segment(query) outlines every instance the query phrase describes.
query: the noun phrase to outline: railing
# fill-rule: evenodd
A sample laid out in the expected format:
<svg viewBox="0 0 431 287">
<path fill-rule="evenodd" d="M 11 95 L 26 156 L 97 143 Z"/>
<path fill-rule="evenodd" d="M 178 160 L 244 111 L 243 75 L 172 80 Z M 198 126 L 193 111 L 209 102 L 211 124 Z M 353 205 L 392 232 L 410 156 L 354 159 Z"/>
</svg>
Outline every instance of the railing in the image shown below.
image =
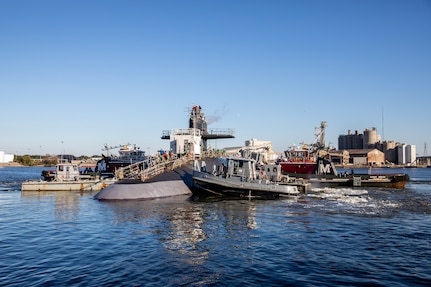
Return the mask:
<svg viewBox="0 0 431 287">
<path fill-rule="evenodd" d="M 184 128 L 182 129 L 176 129 L 166 130 L 162 131 L 162 137 L 168 138 L 172 135 L 188 135 L 197 136 L 201 136 L 201 132 L 199 129 L 191 128 Z"/>
<path fill-rule="evenodd" d="M 202 152 L 202 154 L 198 156 L 193 156 L 191 155 L 179 157 L 175 156 L 166 158 L 162 157 L 151 157 L 143 161 L 137 162 L 124 167 L 119 168 L 115 172 L 115 176 L 119 181 L 127 179 L 131 179 L 140 180 L 144 182 L 166 171 L 172 170 L 181 166 L 187 163 L 191 160 L 195 158 L 210 158 L 226 156 L 223 150 L 211 150 L 209 151 Z"/>
<path fill-rule="evenodd" d="M 233 136 L 234 134 L 234 130 L 232 129 L 227 129 L 215 128 L 213 129 L 209 129 L 207 130 L 208 134 L 215 135 L 228 135 Z"/>
<path fill-rule="evenodd" d="M 141 171 L 140 176 L 141 181 L 145 182 L 146 181 L 156 176 L 165 172 L 165 171 L 172 170 L 176 168 L 181 166 L 189 161 L 189 159 L 185 157 L 184 158 L 169 160 L 165 162 L 162 162 L 153 166 L 147 168 Z"/>
<path fill-rule="evenodd" d="M 139 175 L 142 169 L 147 163 L 148 159 L 143 161 L 137 162 L 124 167 L 119 168 L 115 171 L 115 175 L 118 180 L 129 179 L 139 179 Z"/>
<path fill-rule="evenodd" d="M 166 159 L 159 157 L 151 157 L 149 159 L 131 164 L 127 166 L 119 168 L 115 171 L 115 175 L 118 180 L 131 179 L 135 179 L 145 181 L 154 177 L 168 170 L 171 170 L 181 166 L 191 159 L 187 157 L 178 158 L 174 157 Z"/>
<path fill-rule="evenodd" d="M 168 138 L 172 135 L 187 135 L 200 136 L 202 135 L 202 131 L 198 129 L 194 128 L 189 128 L 187 129 L 176 129 L 166 130 L 162 131 L 162 138 Z M 234 136 L 234 130 L 232 129 L 213 128 L 211 129 L 206 130 L 206 133 L 210 135 L 223 135 Z"/>
</svg>

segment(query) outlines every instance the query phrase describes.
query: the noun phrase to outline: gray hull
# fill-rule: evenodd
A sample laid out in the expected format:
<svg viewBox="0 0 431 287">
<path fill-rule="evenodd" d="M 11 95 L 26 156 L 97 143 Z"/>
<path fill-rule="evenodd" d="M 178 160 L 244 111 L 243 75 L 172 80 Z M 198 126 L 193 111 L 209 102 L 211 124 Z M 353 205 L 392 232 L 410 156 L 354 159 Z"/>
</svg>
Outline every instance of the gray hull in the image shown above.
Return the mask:
<svg viewBox="0 0 431 287">
<path fill-rule="evenodd" d="M 156 198 L 167 197 L 182 195 L 193 195 L 190 189 L 192 184 L 192 172 L 191 165 L 186 165 L 163 173 L 145 182 L 131 183 L 124 180 L 124 184 L 120 181 L 105 188 L 95 195 L 94 199 L 103 200 L 140 200 Z"/>
<path fill-rule="evenodd" d="M 124 184 L 118 183 L 113 184 L 105 188 L 95 195 L 95 199 L 102 200 L 138 200 L 156 198 L 192 194 L 190 190 L 186 184 L 181 180 L 174 180 L 170 181 L 165 181 L 145 183 Z"/>
</svg>

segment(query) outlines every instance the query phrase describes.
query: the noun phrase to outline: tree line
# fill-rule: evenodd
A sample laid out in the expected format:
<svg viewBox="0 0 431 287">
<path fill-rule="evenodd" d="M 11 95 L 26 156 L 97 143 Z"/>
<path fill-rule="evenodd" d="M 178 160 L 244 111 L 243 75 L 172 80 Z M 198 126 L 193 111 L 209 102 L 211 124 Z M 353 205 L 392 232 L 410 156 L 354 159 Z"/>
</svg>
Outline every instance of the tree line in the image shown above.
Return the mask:
<svg viewBox="0 0 431 287">
<path fill-rule="evenodd" d="M 14 158 L 14 162 L 16 162 L 22 165 L 29 166 L 51 166 L 56 165 L 59 161 L 59 160 L 58 156 L 54 155 L 47 155 L 43 156 L 37 155 L 15 155 Z M 81 160 L 86 160 L 90 158 L 91 157 L 85 156 L 81 156 L 76 159 Z"/>
</svg>

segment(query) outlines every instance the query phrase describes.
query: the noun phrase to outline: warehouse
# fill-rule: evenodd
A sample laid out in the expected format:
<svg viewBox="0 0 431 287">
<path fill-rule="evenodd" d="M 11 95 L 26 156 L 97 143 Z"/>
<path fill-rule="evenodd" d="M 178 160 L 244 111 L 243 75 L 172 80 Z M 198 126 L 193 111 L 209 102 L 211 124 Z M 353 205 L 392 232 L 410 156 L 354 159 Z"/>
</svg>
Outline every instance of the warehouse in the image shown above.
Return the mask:
<svg viewBox="0 0 431 287">
<path fill-rule="evenodd" d="M 349 162 L 350 164 L 368 166 L 383 166 L 385 162 L 385 156 L 383 152 L 375 148 L 371 149 L 357 149 L 347 150 L 349 153 Z"/>
</svg>

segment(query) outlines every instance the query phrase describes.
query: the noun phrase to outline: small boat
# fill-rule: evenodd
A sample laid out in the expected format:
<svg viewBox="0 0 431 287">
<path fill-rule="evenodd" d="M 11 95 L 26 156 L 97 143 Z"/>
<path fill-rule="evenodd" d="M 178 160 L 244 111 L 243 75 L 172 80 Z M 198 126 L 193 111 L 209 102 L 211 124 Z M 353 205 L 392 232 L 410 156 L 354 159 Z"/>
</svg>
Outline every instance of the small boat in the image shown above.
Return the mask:
<svg viewBox="0 0 431 287">
<path fill-rule="evenodd" d="M 297 195 L 302 190 L 306 191 L 308 184 L 298 181 L 290 181 L 288 177 L 281 175 L 280 165 L 264 165 L 260 169 L 256 169 L 256 163 L 255 159 L 230 157 L 226 159 L 226 164 L 217 165 L 213 165 L 212 170 L 207 169 L 206 162 L 202 160 L 200 168 L 197 159 L 194 163 L 192 191 L 195 194 L 207 194 L 227 196 L 246 197 L 277 198 L 281 196 Z"/>
<path fill-rule="evenodd" d="M 27 181 L 23 182 L 21 190 L 24 192 L 27 191 L 97 191 L 115 182 L 115 179 L 102 178 L 98 176 L 88 174 L 82 175 L 79 170 L 79 165 L 70 163 L 60 163 L 56 165 L 56 169 L 52 173 L 48 180 Z M 46 178 L 43 171 L 42 176 Z"/>
</svg>

